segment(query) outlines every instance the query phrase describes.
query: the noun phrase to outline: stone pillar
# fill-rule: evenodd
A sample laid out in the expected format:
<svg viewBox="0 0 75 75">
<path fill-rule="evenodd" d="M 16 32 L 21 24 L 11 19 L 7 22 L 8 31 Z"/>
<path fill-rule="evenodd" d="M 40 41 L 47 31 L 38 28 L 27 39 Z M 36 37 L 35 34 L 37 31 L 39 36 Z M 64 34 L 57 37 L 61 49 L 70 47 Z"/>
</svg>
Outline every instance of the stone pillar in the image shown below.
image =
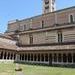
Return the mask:
<svg viewBox="0 0 75 75">
<path fill-rule="evenodd" d="M 38 63 L 38 54 L 36 52 L 36 60 Z"/>
<path fill-rule="evenodd" d="M 1 51 L 0 53 L 0 60 L 1 58 Z"/>
<path fill-rule="evenodd" d="M 72 64 L 74 64 L 73 61 L 73 53 L 71 53 L 72 55 Z"/>
<path fill-rule="evenodd" d="M 41 52 L 40 55 L 40 62 L 42 62 L 41 57 Z"/>
<path fill-rule="evenodd" d="M 28 52 L 27 54 L 27 62 L 28 60 Z"/>
<path fill-rule="evenodd" d="M 34 60 L 34 52 L 33 54 L 33 62 Z"/>
<path fill-rule="evenodd" d="M 18 54 L 16 54 L 16 61 L 19 62 L 20 60 L 20 55 Z"/>
<path fill-rule="evenodd" d="M 68 53 L 66 54 L 67 58 L 67 65 L 68 63 Z"/>
<path fill-rule="evenodd" d="M 52 52 L 52 63 L 54 63 L 54 54 Z"/>
<path fill-rule="evenodd" d="M 36 52 L 36 63 L 38 60 L 38 54 Z"/>
<path fill-rule="evenodd" d="M 48 63 L 49 61 L 49 52 L 48 54 Z"/>
<path fill-rule="evenodd" d="M 3 52 L 3 58 L 2 58 L 4 61 L 4 53 L 6 52 Z"/>
<path fill-rule="evenodd" d="M 14 60 L 14 52 L 13 55 L 12 60 Z"/>
<path fill-rule="evenodd" d="M 39 53 L 40 60 L 38 61 L 41 62 L 41 54 Z"/>
<path fill-rule="evenodd" d="M 58 58 L 58 53 L 56 53 L 57 59 L 57 65 L 59 63 Z"/>
<path fill-rule="evenodd" d="M 63 54 L 61 52 L 61 62 L 63 65 Z"/>
<path fill-rule="evenodd" d="M 30 55 L 30 63 L 31 61 L 31 53 L 29 53 Z"/>
<path fill-rule="evenodd" d="M 44 54 L 44 63 L 45 61 L 45 52 Z"/>
<path fill-rule="evenodd" d="M 8 52 L 6 52 L 6 59 L 7 61 L 8 53 Z"/>
<path fill-rule="evenodd" d="M 10 52 L 9 61 L 11 58 L 11 54 Z"/>
<path fill-rule="evenodd" d="M 22 61 L 25 61 L 25 55 L 23 53 L 24 57 L 24 60 Z"/>
<path fill-rule="evenodd" d="M 23 61 L 25 61 L 25 56 L 24 56 L 24 60 Z M 24 55 L 24 54 L 23 54 Z"/>
</svg>

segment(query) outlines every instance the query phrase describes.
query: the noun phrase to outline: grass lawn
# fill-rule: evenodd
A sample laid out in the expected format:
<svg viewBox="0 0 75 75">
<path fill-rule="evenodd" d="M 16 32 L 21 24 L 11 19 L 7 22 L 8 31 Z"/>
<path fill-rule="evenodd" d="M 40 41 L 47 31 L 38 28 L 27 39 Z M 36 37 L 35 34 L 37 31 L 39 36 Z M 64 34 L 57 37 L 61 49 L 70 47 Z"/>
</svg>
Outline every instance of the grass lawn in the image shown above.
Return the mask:
<svg viewBox="0 0 75 75">
<path fill-rule="evenodd" d="M 22 66 L 23 72 L 24 74 L 27 75 L 75 75 L 75 69 L 73 68 L 74 69 L 70 68 L 64 68 L 54 67 L 40 66 L 32 65 L 28 65 L 20 64 L 21 68 Z M 3 63 L 0 63 L 0 75 L 16 75 L 15 68 L 15 64 L 9 63 L 10 64 L 6 63 L 7 64 Z"/>
</svg>

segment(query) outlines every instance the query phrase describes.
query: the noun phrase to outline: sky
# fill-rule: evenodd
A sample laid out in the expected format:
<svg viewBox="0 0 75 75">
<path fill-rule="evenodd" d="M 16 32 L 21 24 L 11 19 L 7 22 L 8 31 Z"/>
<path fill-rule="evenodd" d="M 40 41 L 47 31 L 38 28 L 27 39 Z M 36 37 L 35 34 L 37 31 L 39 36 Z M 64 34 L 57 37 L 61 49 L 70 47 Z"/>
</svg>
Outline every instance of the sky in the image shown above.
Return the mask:
<svg viewBox="0 0 75 75">
<path fill-rule="evenodd" d="M 41 14 L 42 14 L 42 0 L 0 0 L 0 33 L 4 33 L 7 29 L 8 21 L 18 19 L 23 19 L 27 18 Z M 56 0 L 56 8 L 57 10 L 69 7 L 74 6 L 75 6 L 75 0 Z"/>
</svg>

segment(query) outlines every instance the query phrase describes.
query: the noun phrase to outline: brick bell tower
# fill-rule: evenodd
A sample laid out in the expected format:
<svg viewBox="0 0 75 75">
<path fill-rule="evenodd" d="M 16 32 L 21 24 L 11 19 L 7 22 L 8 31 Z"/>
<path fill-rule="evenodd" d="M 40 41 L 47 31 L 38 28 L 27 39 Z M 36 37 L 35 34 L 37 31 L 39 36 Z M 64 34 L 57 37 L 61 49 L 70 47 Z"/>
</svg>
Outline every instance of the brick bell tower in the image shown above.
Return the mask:
<svg viewBox="0 0 75 75">
<path fill-rule="evenodd" d="M 55 0 L 42 0 L 43 2 L 43 14 L 55 11 Z"/>
</svg>

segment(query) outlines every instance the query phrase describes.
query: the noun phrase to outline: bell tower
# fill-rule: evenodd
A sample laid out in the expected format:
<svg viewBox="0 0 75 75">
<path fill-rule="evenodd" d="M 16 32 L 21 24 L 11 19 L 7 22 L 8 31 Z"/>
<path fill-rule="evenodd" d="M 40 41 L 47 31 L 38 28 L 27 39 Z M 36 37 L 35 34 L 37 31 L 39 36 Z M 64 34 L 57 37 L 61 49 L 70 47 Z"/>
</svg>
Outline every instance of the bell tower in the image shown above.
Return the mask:
<svg viewBox="0 0 75 75">
<path fill-rule="evenodd" d="M 43 14 L 55 11 L 55 0 L 43 0 Z"/>
</svg>

